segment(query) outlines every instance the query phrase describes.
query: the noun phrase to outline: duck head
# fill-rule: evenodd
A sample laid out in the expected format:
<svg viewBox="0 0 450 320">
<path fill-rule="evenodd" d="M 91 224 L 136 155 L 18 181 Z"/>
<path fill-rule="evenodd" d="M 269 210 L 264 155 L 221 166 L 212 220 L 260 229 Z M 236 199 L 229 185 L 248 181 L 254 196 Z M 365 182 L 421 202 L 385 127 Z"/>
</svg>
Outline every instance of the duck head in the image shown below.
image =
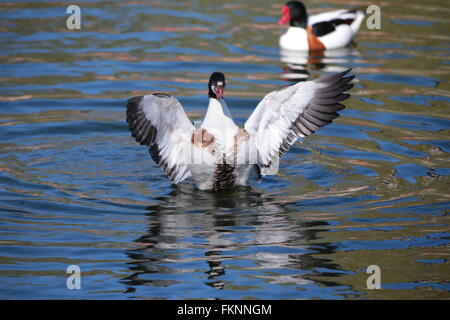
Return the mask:
<svg viewBox="0 0 450 320">
<path fill-rule="evenodd" d="M 288 1 L 282 9 L 282 17 L 279 21 L 279 25 L 286 24 L 288 21 L 291 25 L 289 26 L 306 28 L 307 24 L 307 14 L 306 9 L 303 3 L 299 1 Z"/>
<path fill-rule="evenodd" d="M 226 85 L 225 81 L 225 77 L 223 73 L 219 72 L 213 72 L 210 77 L 208 85 L 209 92 L 208 93 L 209 98 L 222 99 L 224 98 L 224 90 Z"/>
</svg>

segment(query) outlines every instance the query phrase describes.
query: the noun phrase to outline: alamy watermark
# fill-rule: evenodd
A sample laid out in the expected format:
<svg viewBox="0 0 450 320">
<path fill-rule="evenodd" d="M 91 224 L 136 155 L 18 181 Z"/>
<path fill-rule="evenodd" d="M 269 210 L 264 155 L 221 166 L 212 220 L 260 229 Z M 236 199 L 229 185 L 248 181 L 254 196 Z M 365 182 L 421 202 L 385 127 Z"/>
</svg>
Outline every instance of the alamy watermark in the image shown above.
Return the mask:
<svg viewBox="0 0 450 320">
<path fill-rule="evenodd" d="M 367 274 L 371 274 L 367 279 L 366 283 L 368 289 L 381 289 L 381 270 L 379 266 L 377 265 L 370 265 L 369 267 L 368 265 L 366 272 Z"/>
<path fill-rule="evenodd" d="M 75 265 L 71 265 L 67 267 L 66 273 L 71 274 L 67 279 L 66 284 L 68 289 L 70 290 L 77 289 L 81 289 L 81 270 L 79 266 Z"/>
<path fill-rule="evenodd" d="M 366 20 L 366 25 L 369 30 L 373 30 L 375 29 L 380 30 L 381 28 L 381 8 L 377 5 L 371 5 L 367 7 L 366 12 L 369 15 Z"/>
<path fill-rule="evenodd" d="M 81 28 L 81 10 L 79 6 L 77 5 L 69 5 L 66 10 L 66 13 L 70 15 L 66 18 L 66 27 L 70 30 L 80 30 Z"/>
</svg>

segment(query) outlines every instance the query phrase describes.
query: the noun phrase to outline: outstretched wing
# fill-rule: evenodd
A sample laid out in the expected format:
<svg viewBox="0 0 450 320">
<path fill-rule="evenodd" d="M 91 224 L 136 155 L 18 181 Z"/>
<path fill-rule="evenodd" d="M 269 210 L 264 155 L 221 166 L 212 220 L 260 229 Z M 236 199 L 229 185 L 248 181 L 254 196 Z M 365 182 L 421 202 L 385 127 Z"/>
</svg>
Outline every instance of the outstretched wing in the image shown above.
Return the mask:
<svg viewBox="0 0 450 320">
<path fill-rule="evenodd" d="M 250 133 L 258 153 L 257 160 L 263 174 L 271 174 L 270 167 L 278 163 L 278 159 L 288 151 L 297 138 L 308 136 L 331 122 L 339 116 L 337 112 L 346 107 L 338 102 L 346 99 L 351 95 L 343 93 L 354 86 L 349 83 L 355 76 L 344 77 L 351 69 L 344 72 L 329 76 L 319 78 L 312 81 L 298 83 L 270 93 L 261 101 L 244 125 L 245 130 Z"/>
<path fill-rule="evenodd" d="M 188 154 L 191 138 L 194 128 L 179 101 L 171 96 L 164 94 L 157 93 L 149 95 L 135 97 L 128 100 L 126 107 L 127 121 L 132 135 L 136 141 L 143 145 L 149 146 L 149 150 L 152 158 L 165 172 L 172 182 L 177 183 L 192 175 L 187 165 Z"/>
</svg>

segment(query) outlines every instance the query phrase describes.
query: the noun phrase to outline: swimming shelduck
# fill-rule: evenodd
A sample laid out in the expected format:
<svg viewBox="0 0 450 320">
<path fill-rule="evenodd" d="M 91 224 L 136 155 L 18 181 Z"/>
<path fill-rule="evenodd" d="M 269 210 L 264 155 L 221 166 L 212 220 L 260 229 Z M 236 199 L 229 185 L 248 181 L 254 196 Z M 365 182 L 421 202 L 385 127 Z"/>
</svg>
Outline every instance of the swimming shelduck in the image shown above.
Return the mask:
<svg viewBox="0 0 450 320">
<path fill-rule="evenodd" d="M 253 173 L 259 180 L 263 175 L 275 174 L 278 169 L 279 158 L 286 153 L 297 139 L 310 135 L 339 116 L 337 112 L 346 107 L 339 102 L 351 96 L 345 92 L 354 86 L 350 82 L 354 76 L 344 77 L 350 70 L 341 73 L 287 86 L 266 95 L 258 105 L 246 122 L 243 128 L 238 127 L 235 123 L 224 99 L 224 92 L 226 85 L 225 76 L 219 72 L 211 73 L 208 85 L 209 105 L 204 119 L 200 127 L 196 128 L 188 117 L 179 101 L 173 97 L 162 93 L 156 93 L 129 99 L 126 106 L 127 121 L 133 137 L 141 144 L 149 147 L 151 157 L 165 172 L 172 183 L 176 184 L 191 176 L 194 182 L 200 190 L 220 190 L 236 186 L 247 186 L 250 177 Z"/>
<path fill-rule="evenodd" d="M 364 12 L 361 10 L 339 10 L 308 16 L 306 9 L 303 3 L 299 1 L 289 1 L 282 9 L 282 17 L 279 21 L 279 24 L 285 24 L 289 22 L 290 25 L 285 34 L 280 37 L 279 44 L 281 48 L 290 50 L 309 51 L 317 51 L 341 48 L 346 46 L 351 43 L 359 28 L 364 17 Z"/>
</svg>

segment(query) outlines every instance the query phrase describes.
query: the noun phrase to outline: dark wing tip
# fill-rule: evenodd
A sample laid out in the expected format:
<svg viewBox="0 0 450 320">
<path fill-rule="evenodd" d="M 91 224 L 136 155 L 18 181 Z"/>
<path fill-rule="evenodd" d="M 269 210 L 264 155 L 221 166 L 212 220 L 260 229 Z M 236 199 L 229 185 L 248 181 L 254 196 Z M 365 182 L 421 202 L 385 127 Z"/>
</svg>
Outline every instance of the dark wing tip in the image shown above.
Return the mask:
<svg viewBox="0 0 450 320">
<path fill-rule="evenodd" d="M 162 98 L 170 98 L 172 97 L 168 94 L 164 93 L 153 93 L 152 95 Z"/>
<path fill-rule="evenodd" d="M 342 79 L 345 83 L 349 83 L 351 81 L 355 78 L 355 75 L 351 75 L 347 77 L 343 77 Z"/>
<path fill-rule="evenodd" d="M 127 104 L 126 105 L 127 111 L 136 111 L 139 109 L 140 103 L 143 99 L 143 96 L 135 96 L 137 97 L 133 97 L 127 100 Z"/>
<path fill-rule="evenodd" d="M 320 89 L 316 89 L 309 105 L 308 105 L 295 123 L 302 133 L 306 136 L 313 133 L 322 127 L 330 123 L 340 115 L 337 112 L 345 108 L 340 102 L 349 98 L 351 95 L 345 92 L 349 90 L 354 86 L 348 82 L 354 79 L 354 75 L 343 77 L 351 71 L 351 68 L 339 73 L 317 79 L 314 81 L 325 85 Z"/>
<path fill-rule="evenodd" d="M 352 70 L 352 68 L 350 68 L 346 70 L 345 71 L 327 76 L 321 77 L 317 79 L 313 80 L 316 82 L 323 83 L 328 83 L 333 84 L 337 82 Z"/>
<path fill-rule="evenodd" d="M 137 142 L 143 145 L 149 146 L 153 144 L 156 134 L 156 129 L 148 119 L 147 119 L 141 106 L 141 101 L 143 100 L 143 96 L 137 96 L 127 100 L 126 122 L 127 121 L 132 137 L 134 137 Z"/>
<path fill-rule="evenodd" d="M 348 74 L 352 69 L 353 68 L 348 68 L 348 69 L 342 72 L 341 74 L 344 75 Z"/>
</svg>

